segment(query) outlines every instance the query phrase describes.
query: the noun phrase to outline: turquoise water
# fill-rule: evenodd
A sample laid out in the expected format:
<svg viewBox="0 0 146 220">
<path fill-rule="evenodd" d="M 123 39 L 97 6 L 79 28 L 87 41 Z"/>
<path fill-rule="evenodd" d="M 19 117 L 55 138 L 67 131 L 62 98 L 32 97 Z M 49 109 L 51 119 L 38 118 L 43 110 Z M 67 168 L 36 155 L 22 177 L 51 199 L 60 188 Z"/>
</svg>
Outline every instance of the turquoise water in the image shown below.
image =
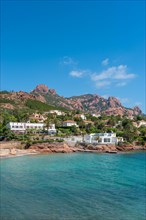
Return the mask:
<svg viewBox="0 0 146 220">
<path fill-rule="evenodd" d="M 146 153 L 110 154 L 75 153 L 73 154 L 59 154 L 32 156 L 16 157 L 18 158 L 1 159 L 1 220 L 66 220 L 146 220 L 146 210 L 145 206 L 146 200 Z"/>
</svg>

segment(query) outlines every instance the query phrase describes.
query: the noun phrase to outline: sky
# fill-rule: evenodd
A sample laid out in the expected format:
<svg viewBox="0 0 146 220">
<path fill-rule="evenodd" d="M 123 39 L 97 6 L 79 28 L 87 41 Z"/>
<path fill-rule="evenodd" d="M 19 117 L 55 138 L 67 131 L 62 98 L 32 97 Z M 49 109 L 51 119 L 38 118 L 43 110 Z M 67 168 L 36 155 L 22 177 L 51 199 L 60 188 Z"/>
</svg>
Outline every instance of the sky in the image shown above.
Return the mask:
<svg viewBox="0 0 146 220">
<path fill-rule="evenodd" d="M 36 0 L 25 1 L 1 0 L 1 90 L 16 91 L 24 91 L 29 92 L 34 89 L 37 84 L 45 84 L 50 88 L 55 88 L 58 94 L 67 97 L 84 94 L 97 94 L 106 98 L 110 96 L 114 96 L 118 98 L 125 107 L 133 107 L 137 104 L 146 114 L 145 91 L 146 84 L 145 71 L 145 7 L 145 0 L 104 1 L 88 0 L 81 1 L 77 0 L 59 1 Z"/>
</svg>

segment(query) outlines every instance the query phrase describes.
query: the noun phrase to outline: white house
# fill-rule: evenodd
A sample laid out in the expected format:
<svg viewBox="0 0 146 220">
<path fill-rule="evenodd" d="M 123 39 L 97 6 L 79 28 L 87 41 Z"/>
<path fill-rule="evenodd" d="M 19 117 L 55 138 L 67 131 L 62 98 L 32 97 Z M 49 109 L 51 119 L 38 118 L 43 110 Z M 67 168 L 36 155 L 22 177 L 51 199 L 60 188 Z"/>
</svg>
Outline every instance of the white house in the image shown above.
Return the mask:
<svg viewBox="0 0 146 220">
<path fill-rule="evenodd" d="M 86 120 L 86 116 L 83 114 L 77 114 L 73 117 L 77 118 L 81 118 L 82 120 Z"/>
<path fill-rule="evenodd" d="M 35 120 L 40 123 L 43 123 L 47 118 L 42 115 L 38 113 L 33 113 L 30 117 L 29 119 L 31 120 Z"/>
<path fill-rule="evenodd" d="M 104 144 L 113 144 L 118 143 L 118 138 L 116 137 L 116 133 L 92 133 L 94 134 L 85 135 L 84 137 L 84 141 L 88 143 Z"/>
<path fill-rule="evenodd" d="M 75 121 L 71 120 L 67 120 L 63 122 L 63 127 L 69 127 L 74 126 L 78 127 L 77 123 Z"/>
<path fill-rule="evenodd" d="M 27 123 L 14 122 L 10 122 L 5 126 L 8 128 L 12 131 L 19 132 L 23 132 L 21 133 L 25 132 L 26 128 L 25 124 Z"/>
<path fill-rule="evenodd" d="M 48 134 L 55 134 L 56 132 L 55 124 L 50 124 L 49 128 L 48 129 Z M 45 130 L 47 130 L 46 128 Z"/>
<path fill-rule="evenodd" d="M 61 115 L 65 115 L 65 113 L 61 111 L 57 110 L 51 110 L 47 113 L 55 114 L 59 116 Z"/>
<path fill-rule="evenodd" d="M 23 133 L 28 130 L 32 130 L 31 129 L 38 131 L 37 130 L 41 131 L 45 129 L 46 130 L 47 130 L 44 123 L 31 123 L 15 122 L 9 122 L 7 125 L 7 129 L 8 127 L 11 131 Z M 48 133 L 56 133 L 55 124 L 52 124 L 48 129 Z"/>
<path fill-rule="evenodd" d="M 101 116 L 100 114 L 92 114 L 93 117 L 97 117 L 97 118 Z"/>
</svg>

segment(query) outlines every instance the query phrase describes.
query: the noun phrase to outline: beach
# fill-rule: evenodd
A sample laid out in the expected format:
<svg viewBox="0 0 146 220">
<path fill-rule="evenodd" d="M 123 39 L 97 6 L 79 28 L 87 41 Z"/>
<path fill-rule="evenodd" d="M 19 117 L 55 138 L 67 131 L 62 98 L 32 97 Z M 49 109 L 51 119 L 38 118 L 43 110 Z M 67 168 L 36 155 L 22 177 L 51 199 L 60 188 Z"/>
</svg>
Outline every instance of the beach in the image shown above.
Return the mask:
<svg viewBox="0 0 146 220">
<path fill-rule="evenodd" d="M 115 153 L 113 154 L 124 152 L 138 151 L 142 150 L 146 150 L 146 145 L 142 146 L 128 145 L 119 146 L 113 145 L 94 145 L 90 144 L 86 145 L 87 144 L 83 144 L 77 143 L 79 144 L 70 145 L 66 142 L 61 143 L 55 142 L 57 143 L 39 143 L 33 144 L 27 149 L 25 149 L 24 144 L 21 144 L 21 142 L 15 141 L 8 141 L 6 142 L 1 142 L 0 145 L 0 158 L 7 157 L 15 157 L 29 155 L 43 154 L 60 153 L 68 153 L 83 152 L 90 153 L 88 152 L 95 153 Z"/>
</svg>

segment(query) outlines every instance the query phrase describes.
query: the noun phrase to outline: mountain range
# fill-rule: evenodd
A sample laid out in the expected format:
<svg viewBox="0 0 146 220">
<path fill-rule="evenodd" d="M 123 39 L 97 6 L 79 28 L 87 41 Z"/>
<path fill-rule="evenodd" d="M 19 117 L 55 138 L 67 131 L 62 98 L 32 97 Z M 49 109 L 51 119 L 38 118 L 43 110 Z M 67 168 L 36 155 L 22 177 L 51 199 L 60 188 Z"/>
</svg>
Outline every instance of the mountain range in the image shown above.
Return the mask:
<svg viewBox="0 0 146 220">
<path fill-rule="evenodd" d="M 130 116 L 137 115 L 141 115 L 142 113 L 141 109 L 137 106 L 133 108 L 128 108 L 124 107 L 118 99 L 114 97 L 110 97 L 107 99 L 103 98 L 103 97 L 96 94 L 86 94 L 78 96 L 74 96 L 67 98 L 64 97 L 57 94 L 55 89 L 49 89 L 48 86 L 41 84 L 35 87 L 30 93 L 27 93 L 23 91 L 16 92 L 12 92 L 2 91 L 0 94 L 0 98 L 1 106 L 3 109 L 28 108 L 34 108 L 27 104 L 32 102 L 32 103 L 36 105 L 36 110 L 37 108 L 37 104 L 39 107 L 41 103 L 44 107 L 45 107 L 49 106 L 55 109 L 55 108 L 60 109 L 75 110 L 79 110 L 86 113 L 95 114 L 100 114 L 102 113 L 108 115 L 125 115 Z"/>
</svg>

